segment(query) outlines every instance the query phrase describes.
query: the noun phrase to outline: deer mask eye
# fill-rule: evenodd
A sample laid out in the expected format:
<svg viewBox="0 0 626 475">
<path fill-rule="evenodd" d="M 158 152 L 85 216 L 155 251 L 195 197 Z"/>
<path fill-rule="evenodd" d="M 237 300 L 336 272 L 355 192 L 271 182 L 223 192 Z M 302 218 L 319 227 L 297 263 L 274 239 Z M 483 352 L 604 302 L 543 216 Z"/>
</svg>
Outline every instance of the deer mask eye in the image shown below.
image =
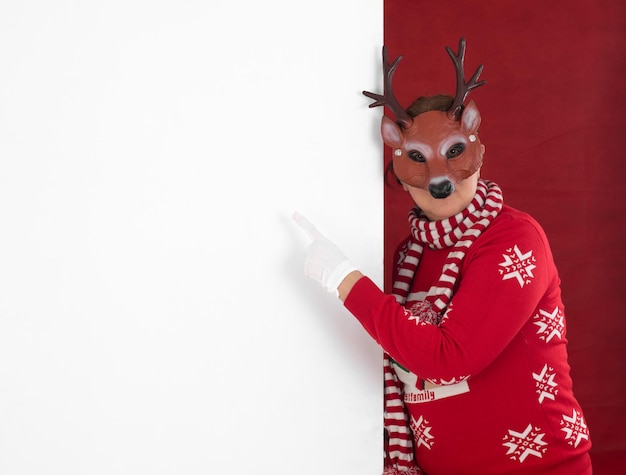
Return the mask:
<svg viewBox="0 0 626 475">
<path fill-rule="evenodd" d="M 446 156 L 448 159 L 452 159 L 457 157 L 461 155 L 465 148 L 465 146 L 464 145 L 459 143 L 453 146 L 446 152 Z"/>
<path fill-rule="evenodd" d="M 427 161 L 424 155 L 420 152 L 416 150 L 412 150 L 407 153 L 407 154 L 410 159 L 414 161 L 422 163 Z"/>
</svg>

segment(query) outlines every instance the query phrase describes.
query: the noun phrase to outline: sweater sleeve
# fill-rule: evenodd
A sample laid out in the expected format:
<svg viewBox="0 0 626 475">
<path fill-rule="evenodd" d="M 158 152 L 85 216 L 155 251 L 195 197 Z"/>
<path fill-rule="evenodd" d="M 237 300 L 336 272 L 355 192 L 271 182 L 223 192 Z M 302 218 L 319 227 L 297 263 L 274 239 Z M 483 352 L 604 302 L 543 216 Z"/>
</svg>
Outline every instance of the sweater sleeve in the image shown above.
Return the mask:
<svg viewBox="0 0 626 475">
<path fill-rule="evenodd" d="M 416 318 L 390 295 L 385 295 L 367 276 L 359 280 L 346 299 L 345 306 L 390 356 L 412 372 L 439 384 L 455 382 L 475 375 L 497 358 L 533 314 L 540 301 L 547 298 L 560 302 L 560 293 L 556 271 L 545 235 L 537 223 L 525 214 L 501 216 L 471 247 L 463 263 L 455 292 L 440 325 L 434 325 Z"/>
</svg>

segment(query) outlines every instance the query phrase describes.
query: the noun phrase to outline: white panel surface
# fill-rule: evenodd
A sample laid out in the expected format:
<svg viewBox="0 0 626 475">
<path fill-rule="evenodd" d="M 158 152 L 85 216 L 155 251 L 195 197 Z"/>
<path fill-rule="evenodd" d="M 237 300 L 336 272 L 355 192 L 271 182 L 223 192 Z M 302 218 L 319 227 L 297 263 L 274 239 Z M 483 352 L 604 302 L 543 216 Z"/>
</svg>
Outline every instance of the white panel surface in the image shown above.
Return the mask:
<svg viewBox="0 0 626 475">
<path fill-rule="evenodd" d="M 382 353 L 339 301 L 302 274 L 307 240 L 289 219 L 295 209 L 305 214 L 382 286 L 382 146 L 378 137 L 379 112 L 370 111 L 361 90 L 381 88 L 382 2 L 377 0 L 339 2 L 152 0 L 68 1 L 24 0 L 0 3 L 0 475 L 200 474 L 239 473 L 378 475 L 382 468 Z"/>
</svg>

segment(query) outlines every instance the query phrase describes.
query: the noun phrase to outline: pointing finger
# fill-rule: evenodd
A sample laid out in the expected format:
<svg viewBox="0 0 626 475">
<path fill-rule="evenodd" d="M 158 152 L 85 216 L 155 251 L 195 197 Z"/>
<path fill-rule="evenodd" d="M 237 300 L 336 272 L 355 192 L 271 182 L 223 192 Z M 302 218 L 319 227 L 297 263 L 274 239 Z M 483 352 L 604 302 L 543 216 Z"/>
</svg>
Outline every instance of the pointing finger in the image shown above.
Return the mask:
<svg viewBox="0 0 626 475">
<path fill-rule="evenodd" d="M 323 236 L 315 226 L 305 217 L 296 211 L 292 216 L 293 220 L 298 224 L 300 228 L 304 230 L 311 239 L 316 240 L 322 238 Z"/>
</svg>

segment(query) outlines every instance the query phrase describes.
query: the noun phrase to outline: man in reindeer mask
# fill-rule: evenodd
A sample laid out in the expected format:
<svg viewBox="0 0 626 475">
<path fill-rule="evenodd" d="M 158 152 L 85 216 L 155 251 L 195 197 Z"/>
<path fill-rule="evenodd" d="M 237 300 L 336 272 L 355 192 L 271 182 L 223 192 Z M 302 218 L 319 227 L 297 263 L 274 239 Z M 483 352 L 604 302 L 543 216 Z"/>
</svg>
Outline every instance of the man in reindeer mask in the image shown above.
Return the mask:
<svg viewBox="0 0 626 475">
<path fill-rule="evenodd" d="M 396 118 L 383 117 L 381 131 L 384 143 L 392 149 L 391 171 L 416 204 L 408 216 L 410 234 L 396 247 L 392 295 L 386 295 L 304 217 L 296 213 L 295 220 L 312 237 L 304 272 L 336 295 L 384 350 L 385 438 L 385 474 L 469 475 L 510 474 L 591 475 L 589 432 L 580 406 L 574 396 L 567 358 L 564 311 L 558 274 L 545 233 L 537 222 L 527 214 L 504 205 L 499 186 L 479 176 L 485 149 L 477 135 L 482 117 L 474 101 L 464 104 L 468 93 L 485 82 L 478 80 L 482 65 L 467 83 L 463 71 L 465 41 L 461 38 L 458 54 L 447 48 L 457 73 L 457 95 L 419 98 L 405 111 L 393 95 L 392 78 L 400 58 L 390 65 L 383 47 L 384 94 L 363 93 L 376 101 L 369 107 L 387 106 Z"/>
</svg>

